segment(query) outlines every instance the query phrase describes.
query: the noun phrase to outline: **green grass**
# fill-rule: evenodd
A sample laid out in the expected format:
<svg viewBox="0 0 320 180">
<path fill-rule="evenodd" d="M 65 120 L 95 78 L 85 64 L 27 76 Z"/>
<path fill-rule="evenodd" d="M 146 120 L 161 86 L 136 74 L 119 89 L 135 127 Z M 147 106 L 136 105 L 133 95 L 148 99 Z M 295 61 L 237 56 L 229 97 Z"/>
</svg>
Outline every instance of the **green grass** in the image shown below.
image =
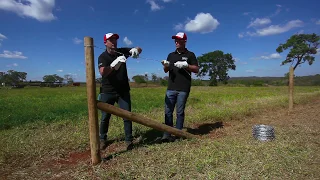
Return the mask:
<svg viewBox="0 0 320 180">
<path fill-rule="evenodd" d="M 0 109 L 2 113 L 0 121 L 0 129 L 8 129 L 21 126 L 25 124 L 37 122 L 56 122 L 65 120 L 70 121 L 80 121 L 86 118 L 87 114 L 87 108 L 86 89 L 83 87 L 73 87 L 71 88 L 37 88 L 15 89 L 0 89 Z M 253 87 L 249 88 L 243 87 L 193 87 L 188 102 L 188 109 L 192 110 L 192 116 L 188 116 L 192 122 L 197 121 L 202 121 L 207 119 L 228 118 L 238 113 L 245 113 L 255 108 L 260 105 L 256 100 L 260 101 L 260 103 L 264 103 L 268 101 L 274 101 L 278 105 L 285 105 L 287 98 L 287 87 L 272 87 L 268 88 L 262 87 Z M 154 111 L 161 112 L 164 106 L 165 87 L 160 88 L 132 88 L 132 111 L 138 113 L 149 114 Z M 296 87 L 295 92 L 297 94 L 319 91 L 320 87 Z M 159 120 L 163 117 L 157 116 Z"/>
<path fill-rule="evenodd" d="M 86 89 L 82 87 L 63 88 L 36 88 L 14 89 L 0 89 L 0 145 L 0 167 L 2 166 L 16 171 L 15 166 L 22 167 L 32 167 L 48 158 L 58 158 L 66 157 L 69 151 L 80 151 L 89 147 Z M 198 179 L 219 177 L 242 178 L 249 178 L 264 177 L 275 177 L 283 172 L 277 168 L 276 164 L 281 164 L 280 168 L 287 168 L 284 174 L 290 176 L 290 169 L 297 170 L 293 161 L 301 162 L 312 150 L 302 148 L 293 143 L 281 142 L 275 145 L 256 146 L 254 141 L 239 141 L 230 136 L 219 141 L 212 141 L 207 139 L 195 141 L 186 141 L 163 145 L 155 145 L 147 146 L 138 151 L 121 154 L 119 162 L 115 162 L 118 169 L 111 173 L 102 166 L 94 171 L 101 177 L 131 178 L 135 176 L 146 177 L 153 179 L 165 179 L 169 177 Z M 195 124 L 222 121 L 236 121 L 255 114 L 259 114 L 263 110 L 274 110 L 288 105 L 288 87 L 193 87 L 187 103 L 185 126 L 189 127 Z M 165 87 L 157 88 L 132 88 L 131 94 L 132 98 L 132 111 L 136 112 L 162 123 L 164 119 L 164 103 Z M 320 87 L 295 87 L 295 104 L 308 102 L 311 98 L 320 96 Z M 110 139 L 120 139 L 124 138 L 123 129 L 123 122 L 118 118 L 113 116 L 110 126 L 109 135 Z M 134 123 L 134 135 L 154 133 L 150 128 Z M 294 161 L 288 155 L 300 155 Z M 249 172 L 238 172 L 239 167 Z M 270 163 L 262 166 L 261 161 Z M 264 159 L 258 155 L 264 155 L 268 157 Z M 176 165 L 179 161 L 183 165 Z M 261 172 L 257 172 L 256 165 Z"/>
</svg>

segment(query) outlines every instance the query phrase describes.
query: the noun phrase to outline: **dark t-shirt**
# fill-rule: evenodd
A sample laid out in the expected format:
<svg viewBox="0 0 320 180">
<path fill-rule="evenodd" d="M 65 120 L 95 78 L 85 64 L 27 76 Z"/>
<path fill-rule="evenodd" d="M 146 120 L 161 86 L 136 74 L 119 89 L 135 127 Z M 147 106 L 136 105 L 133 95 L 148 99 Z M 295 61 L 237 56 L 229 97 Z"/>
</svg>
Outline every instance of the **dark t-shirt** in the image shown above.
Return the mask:
<svg viewBox="0 0 320 180">
<path fill-rule="evenodd" d="M 190 65 L 197 65 L 198 67 L 198 62 L 196 57 L 194 53 L 186 49 L 186 51 L 181 53 L 180 53 L 176 51 L 173 52 L 168 55 L 167 60 L 170 63 L 169 67 L 169 71 L 168 90 L 176 90 L 181 91 L 190 92 L 191 86 L 191 72 L 185 68 L 180 69 L 174 66 L 174 63 L 178 61 L 186 61 Z"/>
<path fill-rule="evenodd" d="M 127 71 L 126 63 L 123 63 L 118 70 L 114 70 L 108 75 L 103 75 L 102 78 L 101 84 L 100 93 L 117 93 L 119 94 L 130 91 L 129 81 Z M 98 68 L 103 67 L 108 67 L 117 57 L 122 56 L 121 52 L 122 53 L 126 55 L 125 56 L 127 59 L 130 55 L 130 53 L 129 52 L 131 48 L 117 48 L 116 51 L 121 53 L 118 53 L 117 53 L 113 55 L 108 53 L 109 52 L 105 51 L 99 56 L 98 61 Z"/>
</svg>

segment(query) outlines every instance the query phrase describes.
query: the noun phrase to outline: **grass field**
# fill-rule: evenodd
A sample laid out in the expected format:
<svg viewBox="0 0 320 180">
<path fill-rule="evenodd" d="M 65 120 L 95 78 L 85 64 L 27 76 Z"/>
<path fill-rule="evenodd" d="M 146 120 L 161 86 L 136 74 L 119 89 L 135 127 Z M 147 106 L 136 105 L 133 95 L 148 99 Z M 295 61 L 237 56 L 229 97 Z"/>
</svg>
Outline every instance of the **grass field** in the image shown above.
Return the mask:
<svg viewBox="0 0 320 180">
<path fill-rule="evenodd" d="M 304 148 L 288 139 L 280 140 L 273 144 L 260 144 L 250 139 L 250 133 L 243 135 L 225 137 L 221 140 L 213 142 L 211 138 L 191 141 L 186 140 L 179 142 L 164 144 L 149 144 L 157 136 L 161 136 L 162 133 L 134 123 L 134 136 L 143 135 L 146 139 L 146 144 L 131 152 L 126 152 L 121 154 L 98 167 L 88 168 L 85 162 L 77 164 L 74 168 L 68 168 L 64 171 L 68 176 L 77 179 L 92 176 L 116 179 L 131 179 L 135 176 L 139 179 L 164 179 L 169 178 L 178 179 L 183 178 L 190 179 L 208 179 L 216 177 L 220 179 L 241 178 L 259 178 L 286 179 L 312 177 L 314 173 L 311 168 L 308 174 L 301 172 L 301 164 L 307 163 L 313 154 L 316 145 Z M 49 160 L 57 160 L 66 158 L 70 152 L 77 152 L 88 151 L 87 103 L 86 96 L 86 89 L 82 87 L 57 88 L 0 89 L 0 146 L 0 174 L 16 177 L 20 177 L 23 173 L 33 177 L 46 177 L 59 176 L 51 169 L 42 168 L 42 171 L 38 170 L 40 164 Z M 266 112 L 273 112 L 288 105 L 288 87 L 193 87 L 187 104 L 185 125 L 186 129 L 192 130 L 196 125 L 207 124 L 207 128 L 213 129 L 217 122 L 231 123 L 236 122 L 246 123 L 244 119 Z M 155 88 L 132 88 L 132 111 L 136 112 L 160 122 L 164 122 L 164 101 L 165 87 Z M 295 104 L 303 104 L 309 102 L 313 98 L 320 98 L 320 87 L 295 87 Z M 124 136 L 122 119 L 116 117 L 112 117 L 109 134 L 110 139 L 122 140 Z M 219 132 L 228 134 L 230 132 L 217 129 L 213 134 L 201 132 L 204 137 L 211 136 L 219 137 Z M 301 143 L 308 137 L 302 136 L 295 141 Z M 105 157 L 115 152 L 110 151 L 104 152 Z M 114 147 L 114 150 L 121 150 L 121 147 Z M 61 177 L 63 173 L 59 172 Z M 89 157 L 86 161 L 90 161 Z"/>
</svg>

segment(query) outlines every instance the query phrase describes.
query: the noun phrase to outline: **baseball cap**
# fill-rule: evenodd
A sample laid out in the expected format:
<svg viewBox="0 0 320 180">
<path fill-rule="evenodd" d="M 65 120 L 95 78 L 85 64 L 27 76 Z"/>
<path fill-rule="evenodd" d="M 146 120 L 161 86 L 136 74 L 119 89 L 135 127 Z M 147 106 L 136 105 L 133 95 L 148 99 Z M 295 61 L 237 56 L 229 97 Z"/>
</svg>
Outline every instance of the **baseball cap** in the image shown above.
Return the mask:
<svg viewBox="0 0 320 180">
<path fill-rule="evenodd" d="M 117 34 L 112 33 L 108 33 L 104 35 L 104 42 L 105 42 L 110 38 L 114 36 L 118 39 L 119 39 L 119 35 Z"/>
<path fill-rule="evenodd" d="M 176 35 L 172 36 L 172 39 L 176 39 L 187 40 L 187 36 L 186 33 L 180 32 L 179 31 Z"/>
</svg>

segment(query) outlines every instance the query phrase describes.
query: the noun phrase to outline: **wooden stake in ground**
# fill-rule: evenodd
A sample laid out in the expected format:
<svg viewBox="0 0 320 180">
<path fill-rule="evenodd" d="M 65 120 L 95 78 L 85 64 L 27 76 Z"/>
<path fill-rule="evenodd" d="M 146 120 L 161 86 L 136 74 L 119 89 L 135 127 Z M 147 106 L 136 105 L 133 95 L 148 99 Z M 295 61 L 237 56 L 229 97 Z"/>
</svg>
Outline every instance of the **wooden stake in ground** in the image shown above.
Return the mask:
<svg viewBox="0 0 320 180">
<path fill-rule="evenodd" d="M 294 69 L 291 65 L 290 67 L 289 74 L 289 112 L 291 112 L 293 108 L 294 99 L 293 97 L 294 81 Z"/>
<path fill-rule="evenodd" d="M 98 102 L 97 105 L 98 109 L 100 109 L 101 110 L 129 120 L 146 126 L 161 131 L 169 132 L 169 133 L 177 136 L 191 139 L 192 138 L 197 138 L 197 136 L 181 130 L 171 127 L 153 120 L 140 115 L 114 106 L 106 103 L 100 102 Z"/>
<path fill-rule="evenodd" d="M 86 71 L 86 76 L 87 98 L 88 108 L 89 126 L 90 142 L 91 154 L 92 164 L 95 165 L 101 162 L 99 138 L 99 133 L 98 135 L 99 130 L 98 121 L 98 115 L 96 103 L 96 86 L 95 79 L 94 58 L 94 53 L 93 38 L 89 37 L 85 37 L 84 40 L 85 51 Z"/>
</svg>

